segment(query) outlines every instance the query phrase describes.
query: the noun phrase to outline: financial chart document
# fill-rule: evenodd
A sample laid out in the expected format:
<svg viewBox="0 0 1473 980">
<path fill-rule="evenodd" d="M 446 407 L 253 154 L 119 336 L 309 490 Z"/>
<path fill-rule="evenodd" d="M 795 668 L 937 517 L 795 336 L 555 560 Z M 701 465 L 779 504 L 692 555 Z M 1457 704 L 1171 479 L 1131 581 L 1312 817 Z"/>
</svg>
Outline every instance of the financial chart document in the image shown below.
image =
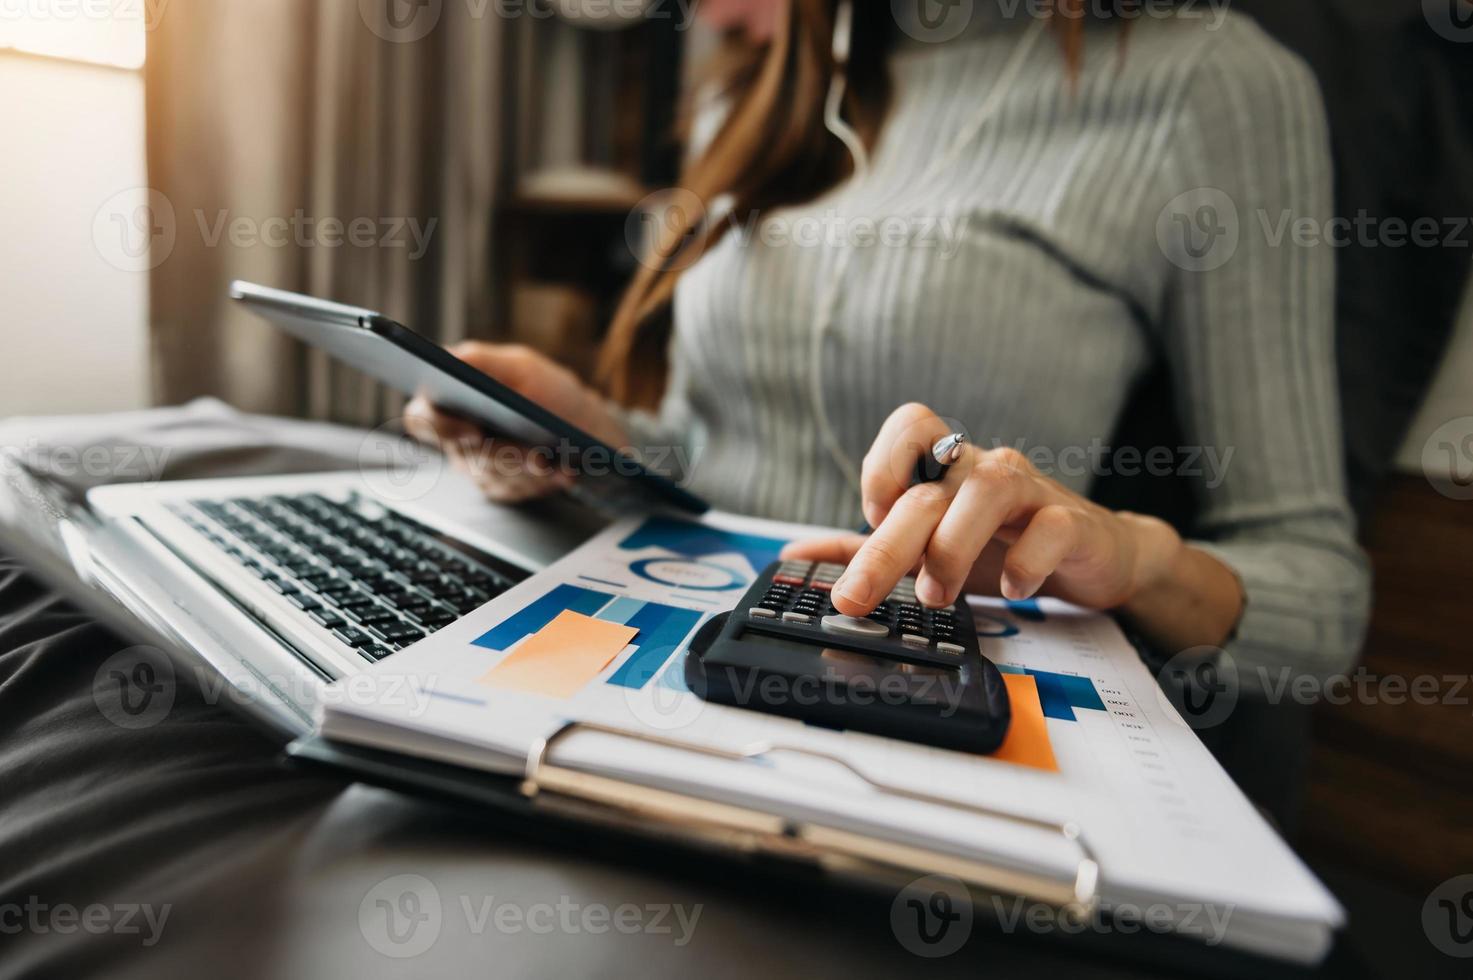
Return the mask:
<svg viewBox="0 0 1473 980">
<path fill-rule="evenodd" d="M 431 637 L 345 682 L 327 706 L 326 734 L 502 771 L 518 771 L 532 745 L 571 720 L 597 721 L 630 732 L 655 733 L 697 745 L 742 749 L 762 742 L 801 746 L 834 755 L 883 783 L 964 802 L 1080 826 L 1100 865 L 1104 902 L 1151 904 L 1183 920 L 1217 914 L 1229 942 L 1303 953 L 1308 931 L 1326 943 L 1343 916 L 1337 904 L 1242 795 L 1165 696 L 1113 619 L 1048 599 L 1020 603 L 972 598 L 981 651 L 1003 670 L 1018 719 L 1001 751 L 985 757 L 804 724 L 800 721 L 704 702 L 685 687 L 683 653 L 708 617 L 731 608 L 787 541 L 833 531 L 713 513 L 698 521 L 656 517 L 621 520 L 563 559 Z M 625 740 L 578 735 L 566 743 L 567 762 L 653 785 L 694 788 L 712 798 L 768 806 L 878 831 L 926 836 L 934 846 L 1023 868 L 1068 874 L 1078 855 L 1067 843 L 1010 827 L 978 827 L 977 818 L 917 812 L 914 805 L 881 799 L 863 781 L 835 766 L 780 755 L 738 768 L 633 747 Z"/>
</svg>

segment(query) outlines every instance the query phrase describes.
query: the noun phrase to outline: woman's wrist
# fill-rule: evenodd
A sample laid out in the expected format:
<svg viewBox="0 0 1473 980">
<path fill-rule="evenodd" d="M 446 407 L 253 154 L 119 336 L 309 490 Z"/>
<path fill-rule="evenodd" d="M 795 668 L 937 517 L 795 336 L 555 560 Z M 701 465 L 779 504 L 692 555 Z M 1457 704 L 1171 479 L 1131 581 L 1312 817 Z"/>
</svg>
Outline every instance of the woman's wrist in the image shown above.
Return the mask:
<svg viewBox="0 0 1473 980">
<path fill-rule="evenodd" d="M 1136 522 L 1149 522 L 1160 527 L 1138 525 L 1136 532 L 1143 536 L 1142 551 L 1151 555 L 1128 599 L 1115 610 L 1149 640 L 1161 648 L 1172 652 L 1197 646 L 1223 646 L 1231 636 L 1241 616 L 1245 598 L 1239 577 L 1216 557 L 1183 541 L 1173 529 L 1156 519 L 1130 515 Z"/>
<path fill-rule="evenodd" d="M 1128 512 L 1117 512 L 1116 516 L 1123 524 L 1130 539 L 1129 553 L 1134 557 L 1127 596 L 1115 608 L 1128 616 L 1132 610 L 1146 607 L 1153 603 L 1153 598 L 1169 587 L 1180 570 L 1183 554 L 1187 547 L 1180 535 L 1172 526 L 1155 517 Z"/>
</svg>

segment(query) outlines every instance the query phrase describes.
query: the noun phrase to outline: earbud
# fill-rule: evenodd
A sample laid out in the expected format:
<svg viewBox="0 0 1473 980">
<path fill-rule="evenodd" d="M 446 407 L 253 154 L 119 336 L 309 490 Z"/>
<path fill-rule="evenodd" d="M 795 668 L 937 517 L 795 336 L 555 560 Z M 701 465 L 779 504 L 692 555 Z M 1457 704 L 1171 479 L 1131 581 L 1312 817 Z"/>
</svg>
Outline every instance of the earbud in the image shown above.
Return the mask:
<svg viewBox="0 0 1473 980">
<path fill-rule="evenodd" d="M 836 11 L 835 26 L 832 44 L 832 57 L 842 71 L 847 65 L 850 50 L 852 31 L 852 19 L 853 15 L 852 0 L 841 0 Z"/>
<path fill-rule="evenodd" d="M 847 84 L 847 71 L 852 39 L 853 9 L 852 0 L 840 0 L 836 10 L 834 31 L 831 48 L 835 66 L 835 71 L 829 87 L 824 114 L 825 128 L 843 143 L 849 151 L 853 160 L 856 179 L 861 178 L 868 169 L 868 159 L 867 152 L 857 132 L 844 121 L 841 114 L 843 98 Z"/>
</svg>

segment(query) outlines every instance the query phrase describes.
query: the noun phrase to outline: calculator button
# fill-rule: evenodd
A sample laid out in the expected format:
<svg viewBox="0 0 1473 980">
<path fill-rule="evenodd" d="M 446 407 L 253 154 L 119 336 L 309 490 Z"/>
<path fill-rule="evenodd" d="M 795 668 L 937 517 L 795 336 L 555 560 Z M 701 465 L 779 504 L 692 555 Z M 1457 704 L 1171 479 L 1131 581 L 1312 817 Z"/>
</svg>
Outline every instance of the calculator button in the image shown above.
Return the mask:
<svg viewBox="0 0 1473 980">
<path fill-rule="evenodd" d="M 784 622 L 805 624 L 811 623 L 813 618 L 811 615 L 795 611 L 790 611 L 783 614 L 782 618 Z"/>
<path fill-rule="evenodd" d="M 805 579 L 799 575 L 785 573 L 781 573 L 773 577 L 773 582 L 782 585 L 800 585 L 804 584 Z"/>
<path fill-rule="evenodd" d="M 842 574 L 846 566 L 834 563 L 821 563 L 817 566 L 816 573 L 828 577 L 836 577 Z"/>
<path fill-rule="evenodd" d="M 886 625 L 872 621 L 843 615 L 829 615 L 822 618 L 822 627 L 827 631 L 861 637 L 879 638 L 889 635 L 889 629 Z"/>
<path fill-rule="evenodd" d="M 936 645 L 937 652 L 954 656 L 962 656 L 965 652 L 963 647 L 954 643 L 944 642 L 938 642 Z"/>
<path fill-rule="evenodd" d="M 831 590 L 833 586 L 834 582 L 814 580 L 811 584 L 811 588 L 827 591 Z"/>
<path fill-rule="evenodd" d="M 750 609 L 749 614 L 750 618 L 763 619 L 777 619 L 777 612 L 771 609 L 758 606 Z"/>
<path fill-rule="evenodd" d="M 925 649 L 929 646 L 929 641 L 923 636 L 912 633 L 905 633 L 900 636 L 902 641 L 906 646 Z"/>
</svg>

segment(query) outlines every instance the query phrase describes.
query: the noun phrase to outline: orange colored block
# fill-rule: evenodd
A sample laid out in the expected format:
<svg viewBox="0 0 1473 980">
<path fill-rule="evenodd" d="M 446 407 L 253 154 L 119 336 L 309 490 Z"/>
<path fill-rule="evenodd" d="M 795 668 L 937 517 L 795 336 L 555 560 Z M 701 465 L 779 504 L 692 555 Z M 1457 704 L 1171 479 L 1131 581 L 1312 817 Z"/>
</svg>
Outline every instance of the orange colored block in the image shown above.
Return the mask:
<svg viewBox="0 0 1473 980">
<path fill-rule="evenodd" d="M 565 610 L 538 632 L 525 640 L 504 659 L 477 681 L 488 686 L 517 690 L 562 699 L 570 697 L 595 678 L 629 643 L 638 632 L 636 628 L 596 619 L 576 612 Z"/>
<path fill-rule="evenodd" d="M 1057 773 L 1058 768 L 1049 737 L 1035 678 L 1026 674 L 1003 673 L 1002 677 L 1007 688 L 1011 705 L 1011 722 L 1003 743 L 991 757 L 997 759 Z"/>
</svg>

